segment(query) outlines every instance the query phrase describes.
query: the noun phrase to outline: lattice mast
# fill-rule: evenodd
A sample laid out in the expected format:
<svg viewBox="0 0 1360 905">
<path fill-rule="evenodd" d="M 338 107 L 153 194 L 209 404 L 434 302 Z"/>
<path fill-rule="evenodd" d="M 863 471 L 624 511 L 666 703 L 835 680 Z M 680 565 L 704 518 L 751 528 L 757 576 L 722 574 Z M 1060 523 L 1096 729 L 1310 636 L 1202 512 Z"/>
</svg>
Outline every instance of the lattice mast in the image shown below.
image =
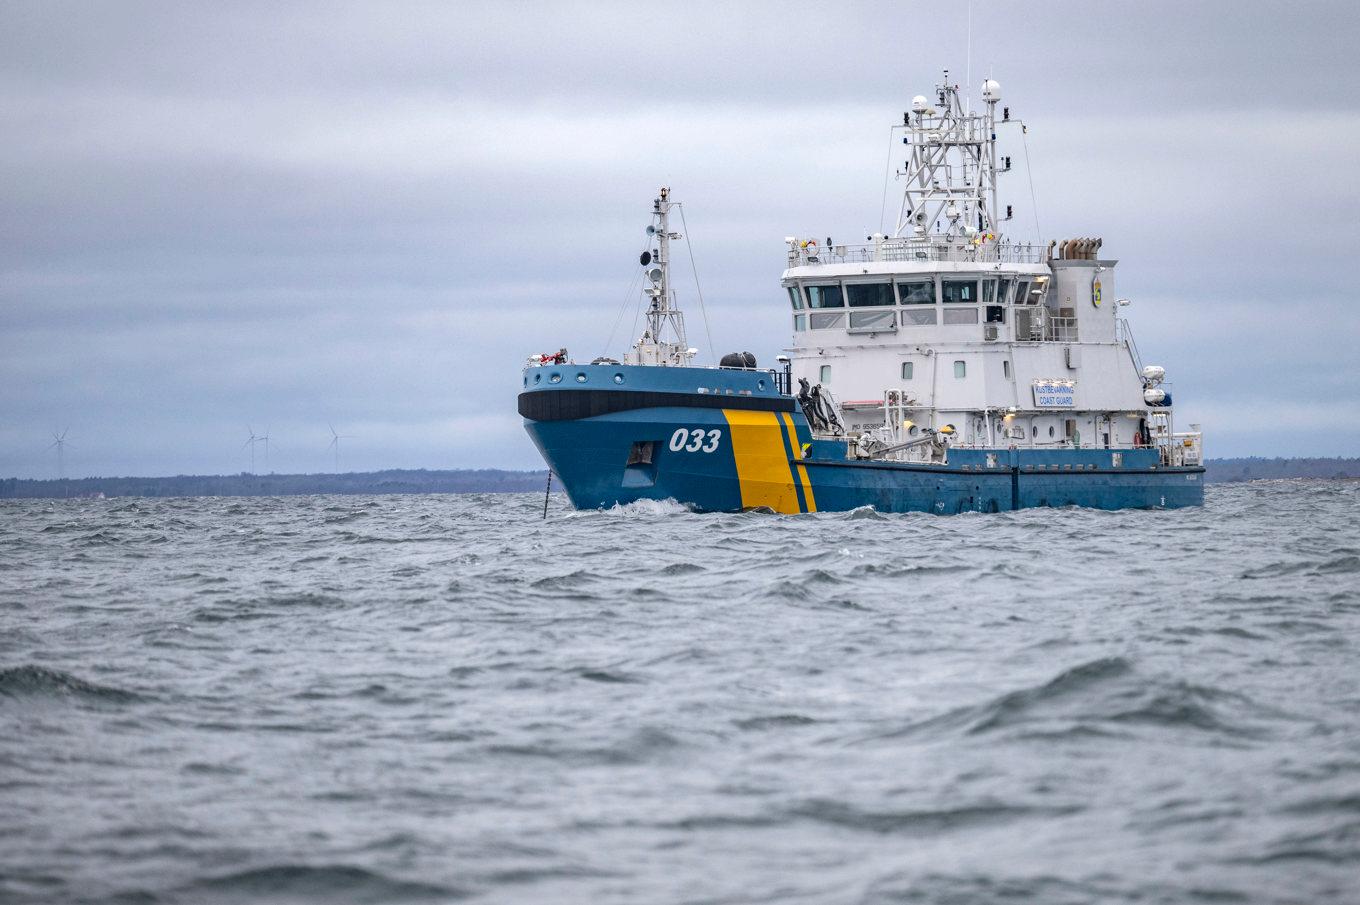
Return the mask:
<svg viewBox="0 0 1360 905">
<path fill-rule="evenodd" d="M 957 85 L 949 85 L 949 72 L 945 69 L 943 83 L 936 86 L 936 103 L 933 107 L 923 95 L 913 97 L 911 113 L 904 114 L 904 142 L 911 147 L 911 158 L 896 175 L 907 180 L 894 237 L 912 239 L 974 240 L 980 236 L 989 242 L 996 239 L 998 215 L 997 196 L 996 107 L 1001 98 L 1000 85 L 990 78 L 983 83 L 984 112 L 967 112 Z"/>
<path fill-rule="evenodd" d="M 626 358 L 629 363 L 683 366 L 689 364 L 695 353 L 687 344 L 683 314 L 676 304 L 669 271 L 671 257 L 670 242 L 684 238 L 680 233 L 671 231 L 668 215 L 673 204 L 668 187 L 662 187 L 653 205 L 653 222 L 647 228 L 647 234 L 655 239 L 655 247 L 643 253 L 641 261 L 645 277 L 650 284 L 642 290 L 648 306 L 646 317 L 648 327 Z"/>
</svg>

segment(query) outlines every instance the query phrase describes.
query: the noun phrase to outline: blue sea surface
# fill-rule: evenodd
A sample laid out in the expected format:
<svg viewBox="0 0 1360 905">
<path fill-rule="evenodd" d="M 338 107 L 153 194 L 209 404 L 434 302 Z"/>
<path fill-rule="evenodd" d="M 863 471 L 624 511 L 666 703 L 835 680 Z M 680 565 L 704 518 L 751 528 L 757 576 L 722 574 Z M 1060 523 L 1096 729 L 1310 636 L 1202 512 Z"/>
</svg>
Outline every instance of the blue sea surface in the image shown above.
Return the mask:
<svg viewBox="0 0 1360 905">
<path fill-rule="evenodd" d="M 1283 481 L 1207 487 L 1204 508 L 1163 511 L 1028 510 L 994 515 L 698 515 L 665 503 L 586 513 L 531 495 L 137 499 L 0 502 L 0 902 L 248 903 L 546 902 L 561 903 L 1115 903 L 1360 902 L 1360 483 Z"/>
</svg>

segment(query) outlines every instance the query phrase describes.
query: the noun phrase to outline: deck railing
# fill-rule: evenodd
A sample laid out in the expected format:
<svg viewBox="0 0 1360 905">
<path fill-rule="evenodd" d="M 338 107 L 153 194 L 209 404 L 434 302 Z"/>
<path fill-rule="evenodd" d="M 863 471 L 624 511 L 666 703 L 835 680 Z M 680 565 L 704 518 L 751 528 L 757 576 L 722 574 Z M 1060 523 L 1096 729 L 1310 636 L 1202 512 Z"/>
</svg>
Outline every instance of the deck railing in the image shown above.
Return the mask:
<svg viewBox="0 0 1360 905">
<path fill-rule="evenodd" d="M 1126 345 L 1130 352 L 1131 358 L 1137 374 L 1141 377 L 1143 367 L 1143 362 L 1133 334 L 1131 326 L 1127 319 L 1120 317 L 1116 319 L 1117 333 L 1117 341 Z"/>
<path fill-rule="evenodd" d="M 1044 332 L 1044 340 L 1060 342 L 1078 342 L 1078 319 L 1074 317 L 1049 317 L 1045 319 Z"/>
<path fill-rule="evenodd" d="M 789 249 L 790 266 L 880 262 L 959 262 L 1039 264 L 1043 262 L 1045 249 L 1042 245 L 1026 243 L 990 243 L 974 244 L 971 240 L 943 241 L 893 240 L 889 239 L 878 243 L 850 245 L 797 244 Z"/>
</svg>

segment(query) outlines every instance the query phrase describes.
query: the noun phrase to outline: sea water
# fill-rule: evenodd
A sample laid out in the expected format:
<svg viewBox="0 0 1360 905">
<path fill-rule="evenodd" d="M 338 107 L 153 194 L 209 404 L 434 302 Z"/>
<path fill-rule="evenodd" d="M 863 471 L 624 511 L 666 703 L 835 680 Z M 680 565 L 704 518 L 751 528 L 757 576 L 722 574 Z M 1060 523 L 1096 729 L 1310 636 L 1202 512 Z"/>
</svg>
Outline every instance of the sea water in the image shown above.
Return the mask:
<svg viewBox="0 0 1360 905">
<path fill-rule="evenodd" d="M 995 515 L 696 515 L 668 503 L 582 513 L 532 495 L 141 499 L 0 502 L 0 901 L 50 902 L 1082 903 L 1086 902 L 1360 902 L 1360 483 L 1292 481 L 1209 487 L 1204 508 L 1164 511 L 1029 510 Z"/>
</svg>

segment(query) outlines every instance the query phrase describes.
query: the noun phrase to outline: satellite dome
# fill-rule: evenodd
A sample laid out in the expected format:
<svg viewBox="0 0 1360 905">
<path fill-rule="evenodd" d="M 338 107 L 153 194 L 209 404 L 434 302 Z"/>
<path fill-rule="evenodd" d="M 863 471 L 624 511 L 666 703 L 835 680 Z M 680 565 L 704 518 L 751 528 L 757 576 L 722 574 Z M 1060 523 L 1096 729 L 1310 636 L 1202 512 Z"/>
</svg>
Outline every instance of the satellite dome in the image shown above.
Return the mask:
<svg viewBox="0 0 1360 905">
<path fill-rule="evenodd" d="M 988 79 L 984 81 L 982 88 L 982 95 L 984 100 L 990 102 L 996 102 L 1001 100 L 1001 87 L 998 82 L 992 79 Z"/>
<path fill-rule="evenodd" d="M 924 113 L 928 108 L 928 103 L 926 97 L 921 95 L 918 95 L 912 98 L 912 111 L 918 114 Z"/>
</svg>

